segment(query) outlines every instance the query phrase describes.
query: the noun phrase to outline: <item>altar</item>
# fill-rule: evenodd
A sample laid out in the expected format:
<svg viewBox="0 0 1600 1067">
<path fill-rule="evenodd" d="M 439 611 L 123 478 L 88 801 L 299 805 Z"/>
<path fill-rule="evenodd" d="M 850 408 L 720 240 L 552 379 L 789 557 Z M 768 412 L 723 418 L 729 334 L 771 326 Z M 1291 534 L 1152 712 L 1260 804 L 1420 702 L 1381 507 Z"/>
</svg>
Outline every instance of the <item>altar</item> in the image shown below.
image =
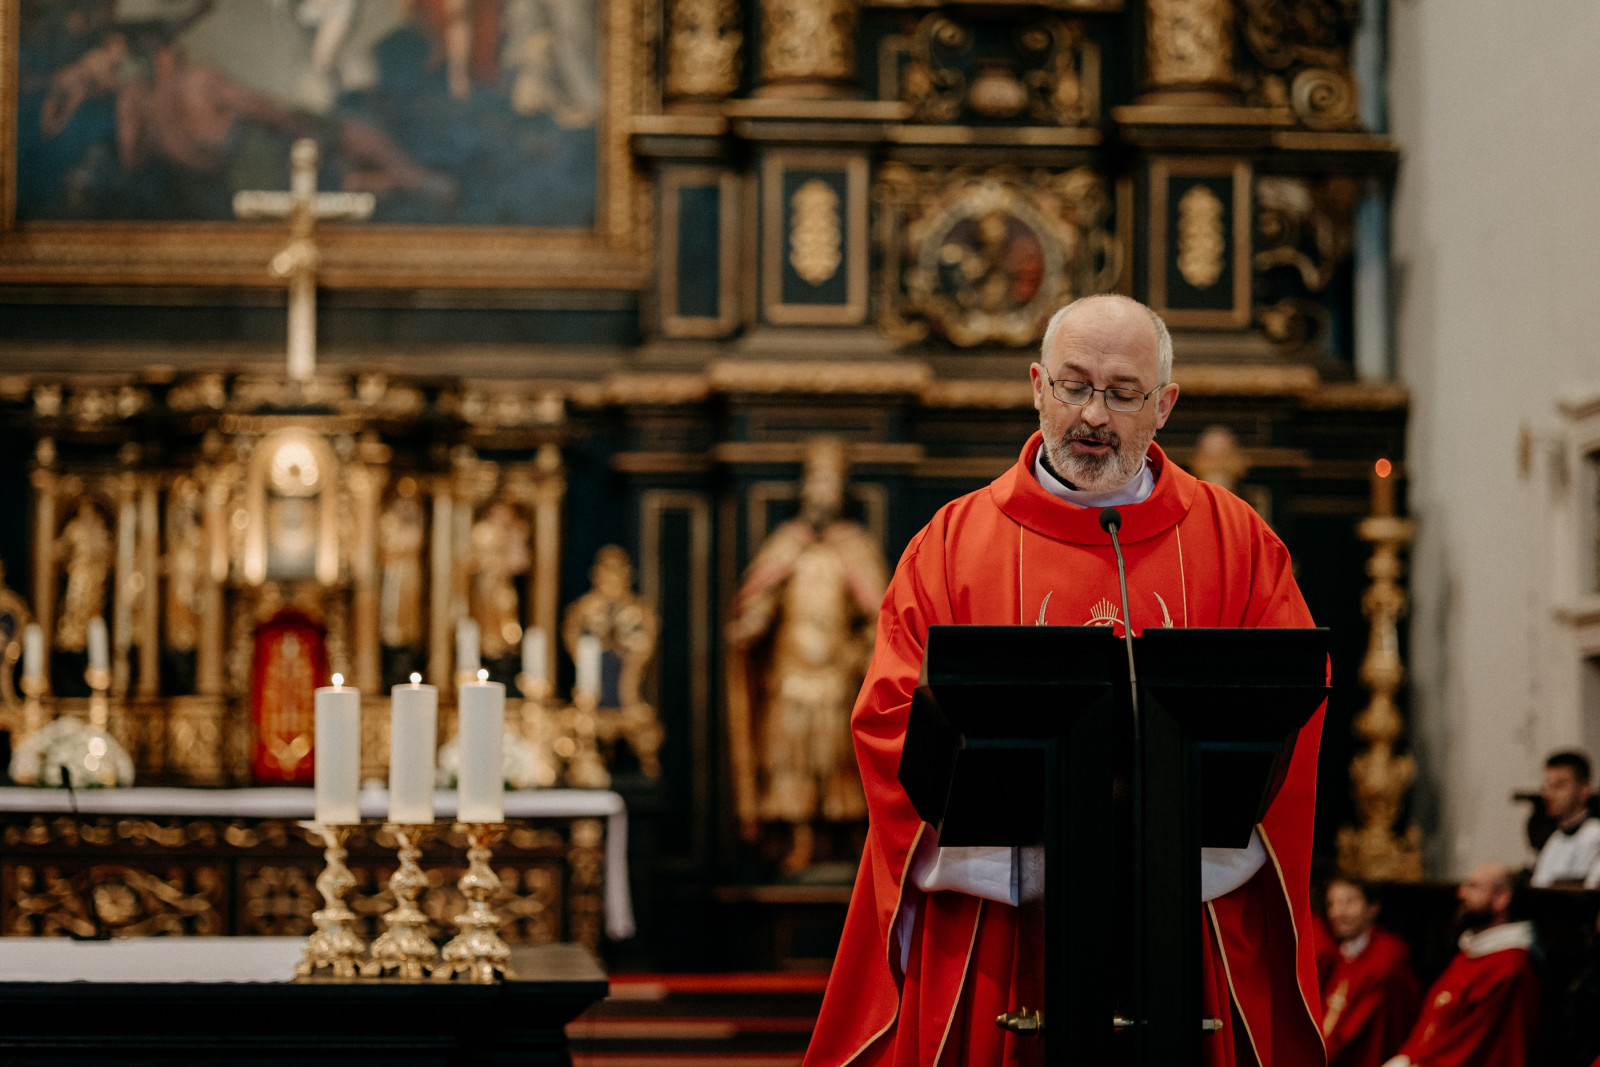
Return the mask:
<svg viewBox="0 0 1600 1067">
<path fill-rule="evenodd" d="M 11 937 L 92 936 L 99 930 L 120 938 L 157 935 L 198 936 L 302 937 L 312 931 L 311 915 L 322 903 L 314 882 L 323 863 L 321 840 L 298 824 L 313 815 L 313 789 L 283 787 L 227 790 L 139 788 L 78 791 L 78 816 L 62 790 L 0 787 L 0 934 Z M 501 936 L 514 946 L 570 941 L 592 948 L 635 933 L 627 861 L 627 812 L 621 796 L 608 790 L 551 789 L 506 792 L 508 832 L 495 851 L 494 866 L 504 886 L 494 904 L 502 917 Z M 375 935 L 379 917 L 395 904 L 386 883 L 395 866 L 395 841 L 379 825 L 388 808 L 387 790 L 373 789 L 361 793 L 362 828 L 351 840 L 348 864 L 358 882 L 349 902 L 365 938 Z M 418 899 L 435 935 L 445 931 L 462 902 L 455 884 L 464 868 L 464 842 L 449 827 L 458 794 L 441 790 L 434 799 L 440 830 L 422 852 L 429 883 Z"/>
<path fill-rule="evenodd" d="M 0 998 L 11 1008 L 0 1038 L 0 1058 L 10 1065 L 129 1065 L 155 1062 L 276 1063 L 291 1057 L 300 1064 L 508 1064 L 571 1067 L 564 1026 L 609 991 L 605 974 L 587 948 L 570 944 L 517 947 L 511 956 L 517 978 L 491 984 L 321 979 L 290 981 L 303 942 L 298 938 L 201 939 L 76 943 L 13 942 L 0 957 Z"/>
</svg>

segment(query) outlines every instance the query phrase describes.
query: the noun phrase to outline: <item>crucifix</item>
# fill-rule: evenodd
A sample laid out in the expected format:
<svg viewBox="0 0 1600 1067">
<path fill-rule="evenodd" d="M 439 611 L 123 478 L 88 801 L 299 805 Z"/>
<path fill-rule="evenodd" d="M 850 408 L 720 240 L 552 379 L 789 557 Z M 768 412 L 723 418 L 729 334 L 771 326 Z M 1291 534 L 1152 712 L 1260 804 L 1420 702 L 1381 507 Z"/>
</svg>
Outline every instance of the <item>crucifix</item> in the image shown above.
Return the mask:
<svg viewBox="0 0 1600 1067">
<path fill-rule="evenodd" d="M 316 275 L 320 256 L 314 240 L 314 227 L 318 220 L 367 219 L 375 208 L 375 197 L 370 193 L 317 193 L 318 144 L 310 138 L 295 141 L 291 151 L 291 187 L 289 191 L 246 190 L 236 193 L 232 204 L 236 216 L 243 219 L 289 219 L 291 242 L 271 260 L 270 269 L 275 276 L 288 280 L 288 326 L 287 371 L 290 381 L 307 382 L 313 377 L 316 354 Z"/>
</svg>

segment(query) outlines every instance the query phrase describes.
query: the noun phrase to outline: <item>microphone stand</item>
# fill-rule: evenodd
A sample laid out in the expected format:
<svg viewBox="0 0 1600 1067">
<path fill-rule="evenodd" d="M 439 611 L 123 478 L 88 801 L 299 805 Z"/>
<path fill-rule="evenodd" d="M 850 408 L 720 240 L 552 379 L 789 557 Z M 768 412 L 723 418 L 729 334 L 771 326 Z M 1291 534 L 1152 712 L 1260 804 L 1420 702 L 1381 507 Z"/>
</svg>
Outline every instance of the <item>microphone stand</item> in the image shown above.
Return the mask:
<svg viewBox="0 0 1600 1067">
<path fill-rule="evenodd" d="M 1136 1044 L 1143 1045 L 1142 1027 L 1147 1026 L 1146 968 L 1143 921 L 1145 915 L 1143 858 L 1144 854 L 1144 830 L 1143 737 L 1125 561 L 1118 536 L 1121 521 L 1120 514 L 1114 506 L 1101 509 L 1099 524 L 1108 533 L 1116 557 L 1123 616 L 1124 636 L 1131 699 L 1132 765 L 1130 782 L 1132 871 L 1130 888 L 1135 918 L 1131 932 L 1134 998 L 1132 1018 L 1118 1021 L 1135 1030 Z M 1136 1057 L 1136 1062 L 1143 1062 L 1143 1055 Z"/>
</svg>

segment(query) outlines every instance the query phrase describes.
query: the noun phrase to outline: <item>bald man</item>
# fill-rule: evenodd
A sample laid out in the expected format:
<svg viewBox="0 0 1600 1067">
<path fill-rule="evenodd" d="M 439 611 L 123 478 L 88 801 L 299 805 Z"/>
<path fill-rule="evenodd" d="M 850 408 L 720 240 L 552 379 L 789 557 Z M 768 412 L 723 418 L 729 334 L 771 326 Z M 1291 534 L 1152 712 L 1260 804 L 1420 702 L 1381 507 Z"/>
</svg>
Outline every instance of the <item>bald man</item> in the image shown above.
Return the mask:
<svg viewBox="0 0 1600 1067">
<path fill-rule="evenodd" d="M 1385 1067 L 1525 1067 L 1533 1060 L 1538 1028 L 1540 982 L 1530 954 L 1534 944 L 1532 924 L 1510 919 L 1514 894 L 1513 873 L 1502 863 L 1485 863 L 1476 868 L 1458 888 L 1458 920 L 1464 931 L 1459 938 L 1460 951 L 1425 996 L 1423 1010 L 1401 1050 Z"/>
<path fill-rule="evenodd" d="M 1011 469 L 986 488 L 947 504 L 907 547 L 881 609 L 871 667 L 852 714 L 852 732 L 871 819 L 867 845 L 805 1067 L 1016 1064 L 1038 1055 L 1038 1041 L 996 1027 L 996 1015 L 1041 1004 L 1037 970 L 1021 964 L 1019 948 L 1038 940 L 1017 906 L 1024 854 L 1013 849 L 941 847 L 936 830 L 919 820 L 896 775 L 930 624 L 1101 625 L 1118 633 L 1164 627 L 1303 627 L 1314 625 L 1291 575 L 1289 553 L 1264 522 L 1240 499 L 1183 471 L 1153 442 L 1178 401 L 1169 332 L 1154 311 L 1126 297 L 1103 295 L 1077 301 L 1053 316 L 1029 375 L 1040 423 Z M 1202 859 L 1202 916 L 1206 942 L 1198 975 L 1205 1013 L 1224 1025 L 1204 1036 L 1204 1063 L 1214 1066 L 1300 1067 L 1323 1062 L 1308 886 L 1316 759 L 1322 721 L 1320 709 L 1300 734 L 1285 782 L 1245 849 L 1206 849 Z M 1110 505 L 1121 512 L 1131 619 L 1123 619 L 1115 555 L 1098 517 Z M 1078 958 L 1072 966 L 1103 972 L 1107 960 Z M 1085 914 L 1067 922 L 1105 921 Z"/>
</svg>

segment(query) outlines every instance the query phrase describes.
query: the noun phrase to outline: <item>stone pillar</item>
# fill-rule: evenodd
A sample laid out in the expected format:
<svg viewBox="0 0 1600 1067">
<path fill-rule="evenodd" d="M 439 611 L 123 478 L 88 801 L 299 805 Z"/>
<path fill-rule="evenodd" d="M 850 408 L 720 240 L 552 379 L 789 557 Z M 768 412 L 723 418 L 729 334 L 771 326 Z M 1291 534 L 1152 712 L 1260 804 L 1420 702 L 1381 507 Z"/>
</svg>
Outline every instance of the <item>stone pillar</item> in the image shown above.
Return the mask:
<svg viewBox="0 0 1600 1067">
<path fill-rule="evenodd" d="M 1235 104 L 1239 99 L 1235 81 L 1235 15 L 1233 0 L 1146 0 L 1146 91 L 1139 102 L 1147 104 L 1173 104 L 1198 106 Z"/>
<path fill-rule="evenodd" d="M 854 96 L 858 0 L 761 0 L 760 87 L 756 94 L 769 97 L 810 98 Z"/>
</svg>

